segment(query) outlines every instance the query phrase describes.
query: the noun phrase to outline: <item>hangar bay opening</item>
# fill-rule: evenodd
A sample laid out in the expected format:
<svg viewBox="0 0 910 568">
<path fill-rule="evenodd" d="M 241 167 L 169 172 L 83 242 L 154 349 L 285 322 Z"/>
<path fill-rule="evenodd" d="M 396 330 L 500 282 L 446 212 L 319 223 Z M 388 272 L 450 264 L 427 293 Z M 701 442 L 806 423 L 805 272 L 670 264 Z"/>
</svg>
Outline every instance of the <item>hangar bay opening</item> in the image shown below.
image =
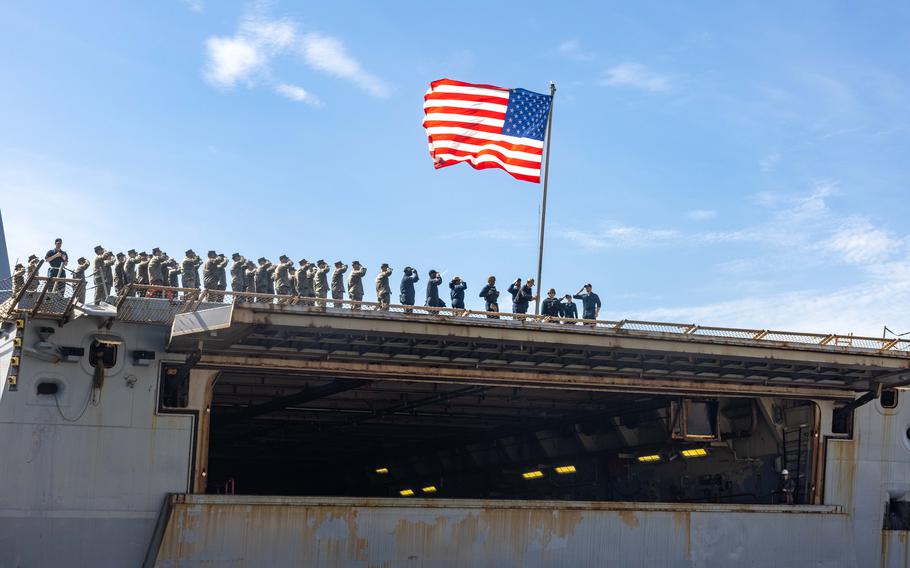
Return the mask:
<svg viewBox="0 0 910 568">
<path fill-rule="evenodd" d="M 402 497 L 722 503 L 784 503 L 780 470 L 789 469 L 795 503 L 814 503 L 816 489 L 818 410 L 809 400 L 768 397 L 726 397 L 437 382 L 408 381 L 406 377 L 367 379 L 222 370 L 213 387 L 206 484 L 209 493 L 377 497 Z"/>
</svg>

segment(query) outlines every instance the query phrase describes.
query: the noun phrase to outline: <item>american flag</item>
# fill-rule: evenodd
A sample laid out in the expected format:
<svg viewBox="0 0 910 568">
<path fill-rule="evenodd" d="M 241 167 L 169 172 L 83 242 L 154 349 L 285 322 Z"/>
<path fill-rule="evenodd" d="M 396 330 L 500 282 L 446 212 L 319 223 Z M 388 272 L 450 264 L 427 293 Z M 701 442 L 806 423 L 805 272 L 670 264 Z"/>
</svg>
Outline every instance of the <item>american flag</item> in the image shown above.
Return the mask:
<svg viewBox="0 0 910 568">
<path fill-rule="evenodd" d="M 536 183 L 540 181 L 543 146 L 551 103 L 550 96 L 518 88 L 508 89 L 490 85 L 468 83 L 446 79 L 433 81 L 425 96 L 425 116 L 423 124 L 428 134 L 430 153 L 436 169 L 464 162 L 477 169 L 501 168 L 517 179 Z"/>
</svg>

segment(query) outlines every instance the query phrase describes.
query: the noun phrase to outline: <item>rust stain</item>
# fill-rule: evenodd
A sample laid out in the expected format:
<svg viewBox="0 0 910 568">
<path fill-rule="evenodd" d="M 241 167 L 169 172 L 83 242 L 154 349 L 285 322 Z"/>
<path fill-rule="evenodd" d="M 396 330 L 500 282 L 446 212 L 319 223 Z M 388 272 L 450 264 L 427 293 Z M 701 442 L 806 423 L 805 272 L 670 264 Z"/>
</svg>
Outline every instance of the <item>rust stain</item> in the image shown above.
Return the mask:
<svg viewBox="0 0 910 568">
<path fill-rule="evenodd" d="M 619 516 L 623 523 L 627 526 L 633 528 L 637 528 L 640 526 L 640 522 L 638 518 L 633 511 L 620 511 Z"/>
<path fill-rule="evenodd" d="M 837 470 L 837 491 L 843 500 L 843 505 L 847 512 L 852 512 L 854 507 L 853 502 L 853 494 L 855 475 L 857 463 L 856 459 L 858 439 L 833 442 L 835 443 L 829 443 L 828 448 L 832 458 L 832 462 L 836 464 Z"/>
<path fill-rule="evenodd" d="M 675 530 L 678 536 L 685 539 L 685 544 L 686 558 L 691 560 L 691 511 L 678 511 L 672 513 L 673 522 Z"/>
</svg>

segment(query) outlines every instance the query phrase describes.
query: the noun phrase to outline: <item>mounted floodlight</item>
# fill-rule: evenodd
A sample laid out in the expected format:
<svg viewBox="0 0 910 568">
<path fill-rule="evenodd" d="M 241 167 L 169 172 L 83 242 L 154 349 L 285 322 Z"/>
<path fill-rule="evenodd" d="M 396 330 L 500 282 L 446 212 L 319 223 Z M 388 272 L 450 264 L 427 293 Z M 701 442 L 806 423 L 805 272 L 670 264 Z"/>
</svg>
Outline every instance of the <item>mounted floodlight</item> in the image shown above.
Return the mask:
<svg viewBox="0 0 910 568">
<path fill-rule="evenodd" d="M 416 493 L 413 490 L 408 488 L 409 489 L 404 489 L 399 491 L 399 494 L 405 497 L 412 496 Z"/>
<path fill-rule="evenodd" d="M 557 474 L 563 475 L 576 473 L 576 469 L 574 465 L 565 465 L 564 466 L 560 466 L 553 468 Z"/>
<path fill-rule="evenodd" d="M 523 478 L 527 480 L 534 479 L 542 478 L 544 475 L 542 471 L 538 470 L 531 471 L 525 472 L 521 474 Z"/>
<path fill-rule="evenodd" d="M 386 467 L 379 467 L 381 468 L 377 468 L 374 470 L 376 474 L 381 475 L 385 475 L 389 474 L 390 470 Z"/>
<path fill-rule="evenodd" d="M 647 455 L 637 456 L 637 460 L 642 463 L 652 463 L 661 461 L 661 456 L 658 454 L 650 454 L 652 455 Z"/>
<path fill-rule="evenodd" d="M 681 455 L 686 458 L 700 458 L 708 456 L 708 451 L 704 448 L 694 448 L 694 449 L 681 450 Z"/>
<path fill-rule="evenodd" d="M 437 488 L 435 486 L 431 485 L 430 486 L 422 487 L 421 490 L 423 493 L 430 494 L 435 493 L 437 492 Z"/>
</svg>

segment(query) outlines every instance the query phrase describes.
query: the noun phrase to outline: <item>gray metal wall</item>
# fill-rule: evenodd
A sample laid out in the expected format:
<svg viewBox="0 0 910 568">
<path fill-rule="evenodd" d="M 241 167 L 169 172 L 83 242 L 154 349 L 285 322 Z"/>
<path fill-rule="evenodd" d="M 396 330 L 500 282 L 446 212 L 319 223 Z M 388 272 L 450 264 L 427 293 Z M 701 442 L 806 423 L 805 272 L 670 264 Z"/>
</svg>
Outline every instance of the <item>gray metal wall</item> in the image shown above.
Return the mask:
<svg viewBox="0 0 910 568">
<path fill-rule="evenodd" d="M 525 502 L 438 500 L 298 498 L 255 498 L 212 496 L 188 496 L 185 503 L 175 503 L 156 566 L 174 568 L 213 566 L 253 567 L 257 566 L 384 567 L 566 567 L 613 566 L 626 568 L 665 567 L 865 567 L 852 544 L 850 517 L 824 506 L 792 508 L 770 506 L 676 505 L 629 503 Z"/>
<path fill-rule="evenodd" d="M 135 366 L 128 353 L 134 349 L 159 350 L 166 336 L 166 329 L 115 324 L 111 330 L 100 330 L 121 336 L 128 344 L 120 349 L 117 364 L 107 373 L 97 406 L 89 404 L 78 422 L 66 422 L 60 413 L 71 419 L 77 417 L 89 393 L 93 369 L 87 361 L 51 363 L 28 356 L 22 356 L 18 391 L 0 390 L 0 567 L 109 566 L 118 568 L 141 565 L 166 493 L 188 491 L 193 421 L 189 416 L 156 416 L 157 366 Z M 29 322 L 23 344 L 32 347 L 39 339 L 34 330 L 42 325 L 55 330 L 49 341 L 59 345 L 89 348 L 92 334 L 98 331 L 99 319 L 81 317 L 61 328 L 54 322 Z M 36 395 L 38 381 L 59 382 L 59 410 L 53 397 Z M 8 341 L 0 349 L 3 378 L 8 364 Z M 130 387 L 126 379 L 136 380 Z"/>
</svg>

